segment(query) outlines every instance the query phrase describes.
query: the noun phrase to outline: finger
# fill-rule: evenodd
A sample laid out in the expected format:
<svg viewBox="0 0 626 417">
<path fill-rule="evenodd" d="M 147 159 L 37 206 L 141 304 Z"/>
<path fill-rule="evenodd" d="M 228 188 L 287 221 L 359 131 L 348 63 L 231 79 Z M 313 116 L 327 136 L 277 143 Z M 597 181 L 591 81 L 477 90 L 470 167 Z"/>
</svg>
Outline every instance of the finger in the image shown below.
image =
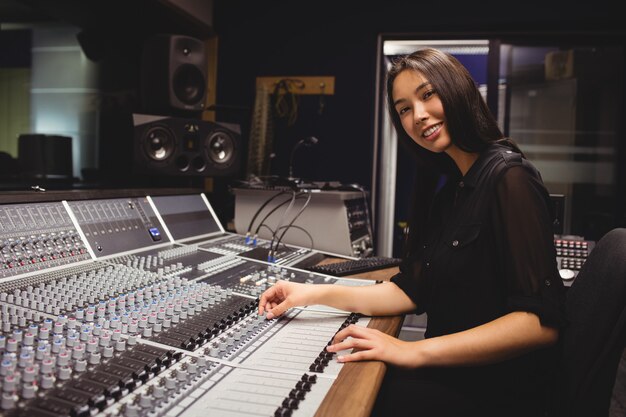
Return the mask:
<svg viewBox="0 0 626 417">
<path fill-rule="evenodd" d="M 341 363 L 360 361 L 367 360 L 373 360 L 373 354 L 372 350 L 364 350 L 349 354 L 343 355 L 337 357 L 337 361 Z"/>
<path fill-rule="evenodd" d="M 261 315 L 265 312 L 265 307 L 269 299 L 273 298 L 275 292 L 274 287 L 271 287 L 262 293 L 262 294 L 259 301 L 259 315 Z"/>
<path fill-rule="evenodd" d="M 327 351 L 332 352 L 337 352 L 350 349 L 365 350 L 371 349 L 375 347 L 374 343 L 370 340 L 366 339 L 349 337 L 342 341 L 338 343 L 327 346 Z"/>
<path fill-rule="evenodd" d="M 284 300 L 284 301 L 278 304 L 273 306 L 273 308 L 268 311 L 266 317 L 269 319 L 282 315 L 285 311 L 291 307 L 290 303 L 286 300 Z"/>
<path fill-rule="evenodd" d="M 366 328 L 364 327 L 351 324 L 334 335 L 333 340 L 333 344 L 336 344 L 349 337 L 364 338 L 368 337 L 371 333 L 371 329 Z"/>
<path fill-rule="evenodd" d="M 259 316 L 261 316 L 265 310 L 265 305 L 267 302 L 267 291 L 265 291 L 262 295 L 261 293 L 261 298 L 259 298 Z"/>
<path fill-rule="evenodd" d="M 265 312 L 266 314 L 268 310 L 271 309 L 271 302 L 268 301 L 264 303 L 263 308 L 261 311 L 261 315 Z"/>
</svg>

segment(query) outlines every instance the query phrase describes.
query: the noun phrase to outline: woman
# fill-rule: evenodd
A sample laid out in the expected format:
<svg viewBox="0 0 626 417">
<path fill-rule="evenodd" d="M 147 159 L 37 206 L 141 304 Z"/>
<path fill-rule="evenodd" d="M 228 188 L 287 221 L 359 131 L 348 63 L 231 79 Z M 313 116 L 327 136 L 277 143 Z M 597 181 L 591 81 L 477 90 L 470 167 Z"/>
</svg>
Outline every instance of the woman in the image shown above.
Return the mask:
<svg viewBox="0 0 626 417">
<path fill-rule="evenodd" d="M 545 409 L 551 370 L 554 366 L 551 355 L 563 322 L 563 285 L 557 269 L 549 206 L 549 196 L 537 171 L 511 140 L 504 138 L 468 71 L 453 56 L 434 49 L 423 49 L 395 61 L 387 76 L 387 98 L 392 121 L 401 140 L 405 141 L 415 156 L 418 177 L 414 212 L 405 259 L 399 273 L 388 283 L 362 287 L 347 287 L 336 285 L 307 285 L 280 281 L 260 297 L 259 312 L 272 319 L 294 306 L 320 304 L 374 316 L 427 312 L 428 325 L 424 340 L 411 342 L 399 340 L 375 330 L 351 326 L 337 333 L 329 352 L 358 348 L 357 352 L 338 357 L 338 361 L 381 360 L 390 365 L 375 410 L 383 415 L 458 416 L 462 415 L 541 416 Z"/>
</svg>

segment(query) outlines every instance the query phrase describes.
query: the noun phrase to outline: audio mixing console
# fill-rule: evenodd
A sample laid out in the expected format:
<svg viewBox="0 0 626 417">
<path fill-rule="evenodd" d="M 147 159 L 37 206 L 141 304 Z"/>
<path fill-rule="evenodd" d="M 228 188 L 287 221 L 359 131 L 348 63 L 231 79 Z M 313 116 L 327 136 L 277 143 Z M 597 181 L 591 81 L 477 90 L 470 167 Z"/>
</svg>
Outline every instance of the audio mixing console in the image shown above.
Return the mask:
<svg viewBox="0 0 626 417">
<path fill-rule="evenodd" d="M 348 312 L 317 306 L 291 309 L 286 315 L 270 320 L 258 315 L 258 295 L 279 280 L 317 284 L 375 285 L 373 281 L 337 278 L 294 267 L 314 258 L 314 251 L 287 246 L 278 251 L 280 262 L 268 263 L 257 254 L 270 244 L 262 239 L 253 249 L 241 236 L 225 232 L 204 194 L 192 195 L 108 199 L 8 205 L 0 206 L 0 362 L 0 414 L 7 417 L 98 416 L 313 416 L 343 367 L 325 349 L 337 331 L 350 324 L 366 326 L 370 319 Z"/>
</svg>

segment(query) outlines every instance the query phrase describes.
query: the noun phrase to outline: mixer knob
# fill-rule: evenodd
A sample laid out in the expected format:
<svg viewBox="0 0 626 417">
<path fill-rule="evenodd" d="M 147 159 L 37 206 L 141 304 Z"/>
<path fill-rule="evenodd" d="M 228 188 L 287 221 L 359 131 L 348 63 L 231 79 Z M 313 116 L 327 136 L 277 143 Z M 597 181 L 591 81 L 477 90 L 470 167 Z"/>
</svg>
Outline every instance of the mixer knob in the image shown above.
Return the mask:
<svg viewBox="0 0 626 417">
<path fill-rule="evenodd" d="M 87 311 L 85 314 L 85 320 L 88 322 L 93 322 L 94 318 L 94 312 L 92 311 Z"/>
<path fill-rule="evenodd" d="M 58 369 L 58 378 L 61 380 L 68 380 L 71 376 L 71 369 L 67 366 L 66 366 Z"/>
<path fill-rule="evenodd" d="M 101 358 L 101 354 L 98 352 L 91 352 L 89 356 L 89 364 L 93 365 L 97 365 L 100 362 Z"/>
<path fill-rule="evenodd" d="M 153 388 L 152 393 L 153 397 L 159 399 L 164 398 L 165 394 L 165 389 L 162 385 L 158 384 L 157 384 L 153 386 Z"/>
<path fill-rule="evenodd" d="M 167 375 L 165 378 L 165 388 L 169 390 L 170 389 L 175 389 L 177 386 L 177 382 L 175 378 L 171 375 Z"/>
<path fill-rule="evenodd" d="M 189 374 L 193 375 L 197 373 L 198 369 L 197 369 L 198 367 L 196 363 L 192 361 L 193 362 L 189 362 L 187 366 L 187 370 L 189 373 Z"/>
<path fill-rule="evenodd" d="M 84 347 L 81 345 L 75 345 L 72 352 L 72 357 L 75 359 L 82 359 L 84 355 Z"/>
<path fill-rule="evenodd" d="M 125 406 L 124 411 L 124 416 L 127 417 L 138 417 L 140 414 L 140 408 L 136 405 L 129 403 L 128 402 Z"/>
<path fill-rule="evenodd" d="M 177 374 L 176 376 L 179 381 L 186 381 L 188 377 L 188 373 L 187 370 L 179 369 L 177 370 Z"/>
<path fill-rule="evenodd" d="M 34 342 L 34 338 L 35 336 L 33 333 L 29 332 L 27 332 L 24 336 L 24 338 L 22 344 L 25 346 L 32 346 Z"/>
<path fill-rule="evenodd" d="M 31 383 L 27 383 L 23 385 L 22 393 L 22 397 L 26 399 L 30 399 L 35 397 L 37 389 L 35 384 Z"/>
<path fill-rule="evenodd" d="M 19 357 L 18 363 L 20 368 L 23 368 L 32 363 L 32 357 L 28 350 L 24 349 L 23 348 L 22 352 Z"/>
<path fill-rule="evenodd" d="M 103 350 L 102 355 L 105 358 L 111 358 L 113 355 L 113 351 L 114 353 L 113 347 L 109 346 L 105 346 Z"/>
<path fill-rule="evenodd" d="M 47 374 L 51 373 L 53 368 L 53 363 L 52 359 L 47 359 L 43 360 L 40 366 L 40 372 L 43 374 Z"/>
<path fill-rule="evenodd" d="M 145 408 L 151 407 L 153 403 L 153 399 L 146 393 L 145 393 L 139 397 L 139 401 L 138 402 L 140 407 Z"/>
<path fill-rule="evenodd" d="M 0 404 L 1 408 L 5 410 L 8 410 L 14 408 L 17 400 L 16 396 L 11 393 L 5 392 L 3 392 L 2 397 Z"/>
<path fill-rule="evenodd" d="M 123 339 L 118 339 L 115 344 L 115 350 L 118 352 L 124 351 L 126 347 L 126 341 Z"/>
<path fill-rule="evenodd" d="M 57 338 L 59 339 L 54 340 L 54 341 L 51 348 L 52 353 L 59 353 L 65 345 L 65 339 L 62 337 Z"/>
<path fill-rule="evenodd" d="M 63 332 L 63 327 L 64 327 L 62 322 L 57 322 L 54 324 L 54 328 L 53 333 L 56 334 L 62 334 Z"/>
<path fill-rule="evenodd" d="M 89 340 L 86 345 L 86 351 L 89 352 L 96 352 L 98 349 L 98 343 L 97 339 L 93 338 Z"/>
<path fill-rule="evenodd" d="M 48 389 L 52 387 L 53 387 L 55 380 L 52 374 L 45 374 L 41 377 L 41 381 L 40 386 L 44 389 Z"/>
<path fill-rule="evenodd" d="M 16 339 L 12 338 L 9 338 L 6 344 L 6 351 L 9 352 L 16 352 L 18 347 L 18 343 Z"/>
<path fill-rule="evenodd" d="M 68 333 L 66 340 L 66 346 L 68 347 L 72 347 L 78 344 L 78 336 L 74 333 Z"/>
<path fill-rule="evenodd" d="M 15 389 L 17 384 L 16 377 L 13 375 L 6 375 L 3 381 L 2 388 L 4 392 L 13 392 Z"/>
<path fill-rule="evenodd" d="M 36 376 L 36 370 L 33 366 L 29 366 L 24 370 L 22 378 L 24 382 L 32 382 L 35 380 Z"/>
<path fill-rule="evenodd" d="M 78 359 L 74 364 L 74 370 L 77 372 L 83 372 L 85 371 L 87 366 L 87 362 L 83 359 Z"/>
</svg>

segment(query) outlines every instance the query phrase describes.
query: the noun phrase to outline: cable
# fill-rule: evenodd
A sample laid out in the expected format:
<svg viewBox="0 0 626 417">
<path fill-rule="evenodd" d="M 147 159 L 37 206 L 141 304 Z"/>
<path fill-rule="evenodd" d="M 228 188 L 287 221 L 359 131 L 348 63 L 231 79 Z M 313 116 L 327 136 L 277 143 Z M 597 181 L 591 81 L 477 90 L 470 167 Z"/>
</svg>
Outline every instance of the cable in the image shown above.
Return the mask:
<svg viewBox="0 0 626 417">
<path fill-rule="evenodd" d="M 268 257 L 268 262 L 275 263 L 275 259 L 272 252 L 273 245 L 278 231 L 283 224 L 285 218 L 287 214 L 293 206 L 295 202 L 297 193 L 294 191 L 292 191 L 292 197 L 290 202 L 287 208 L 283 213 L 277 225 L 276 230 L 271 239 L 269 248 Z"/>
<path fill-rule="evenodd" d="M 294 228 L 299 229 L 305 233 L 308 237 L 311 243 L 309 250 L 313 250 L 314 246 L 314 240 L 312 236 L 307 230 L 300 226 L 296 225 L 286 225 L 281 227 L 281 229 L 284 228 Z M 271 233 L 276 233 L 267 225 L 262 223 L 261 227 L 263 227 L 267 228 L 270 232 Z M 283 246 L 285 249 L 293 252 L 293 249 L 289 247 L 285 244 L 282 242 L 280 242 Z"/>
<path fill-rule="evenodd" d="M 264 225 L 265 220 L 279 208 L 291 201 L 291 198 L 289 198 L 284 201 L 271 209 L 263 218 L 261 222 L 254 232 L 256 237 L 259 232 L 261 225 Z M 303 199 L 302 194 L 305 192 L 298 192 L 296 195 L 296 199 Z"/>
<path fill-rule="evenodd" d="M 288 192 L 284 190 L 282 190 L 265 201 L 256 212 L 251 219 L 247 230 L 245 239 L 245 243 L 248 244 L 250 243 L 250 234 L 254 222 L 262 210 L 272 201 L 279 196 Z M 254 243 L 255 245 L 256 243 L 256 239 L 257 237 L 255 232 Z"/>
<path fill-rule="evenodd" d="M 305 233 L 308 237 L 311 243 L 309 250 L 313 250 L 314 246 L 314 240 L 312 236 L 307 230 L 300 226 L 289 224 L 291 225 L 282 226 L 281 229 L 285 229 L 292 228 L 298 229 Z M 283 247 L 292 250 L 282 242 L 278 243 L 282 243 Z M 277 244 L 276 250 L 278 250 L 278 246 Z"/>
<path fill-rule="evenodd" d="M 319 141 L 315 136 L 309 136 L 298 141 L 293 148 L 290 154 L 289 163 L 288 175 L 288 179 L 294 180 L 293 171 L 293 160 L 296 150 L 300 148 L 300 146 L 310 147 L 316 145 Z"/>
<path fill-rule="evenodd" d="M 302 213 L 306 208 L 311 200 L 312 196 L 312 193 L 308 193 L 307 198 L 307 199 L 301 208 L 288 225 L 283 232 L 277 242 L 275 250 L 278 250 L 279 245 L 284 236 L 288 230 Z M 270 252 L 272 249 L 271 243 L 270 242 Z M 278 231 L 280 229 L 277 229 L 277 233 Z"/>
<path fill-rule="evenodd" d="M 276 232 L 267 225 L 263 223 L 258 227 L 264 227 L 268 229 L 271 234 L 273 234 Z"/>
<path fill-rule="evenodd" d="M 292 126 L 296 121 L 298 114 L 298 110 L 299 98 L 298 94 L 293 92 L 294 87 L 301 90 L 306 86 L 302 80 L 286 78 L 277 82 L 273 92 L 274 100 L 274 112 L 278 118 L 287 118 L 287 126 Z"/>
</svg>

